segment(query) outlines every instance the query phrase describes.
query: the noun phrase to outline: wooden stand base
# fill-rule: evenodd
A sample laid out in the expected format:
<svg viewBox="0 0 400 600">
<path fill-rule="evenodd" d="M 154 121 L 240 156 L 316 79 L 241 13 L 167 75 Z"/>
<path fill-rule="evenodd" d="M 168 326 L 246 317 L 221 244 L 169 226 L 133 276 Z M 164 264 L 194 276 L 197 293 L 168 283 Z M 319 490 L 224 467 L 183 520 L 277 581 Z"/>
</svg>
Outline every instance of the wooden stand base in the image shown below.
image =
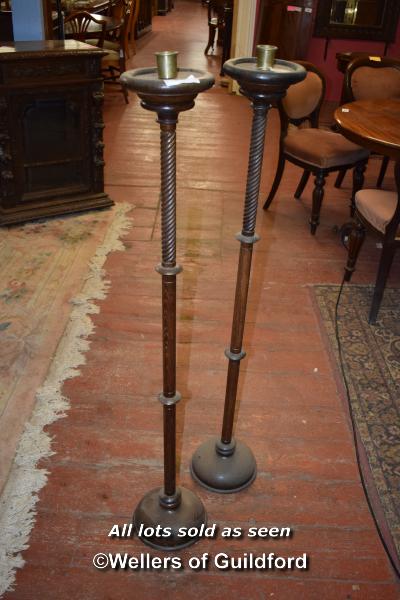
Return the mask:
<svg viewBox="0 0 400 600">
<path fill-rule="evenodd" d="M 187 489 L 177 487 L 177 493 L 179 501 L 178 507 L 167 510 L 163 503 L 165 497 L 163 488 L 153 489 L 142 498 L 133 515 L 133 523 L 137 533 L 141 530 L 145 532 L 146 528 L 150 528 L 154 530 L 159 526 L 159 531 L 169 529 L 171 534 L 165 537 L 154 535 L 139 535 L 140 539 L 147 545 L 153 548 L 161 550 L 176 550 L 188 547 L 193 544 L 199 539 L 198 535 L 191 536 L 187 535 L 188 530 L 196 527 L 198 531 L 201 526 L 206 524 L 207 518 L 205 509 L 201 501 L 194 493 Z"/>
<path fill-rule="evenodd" d="M 214 437 L 201 445 L 193 455 L 191 466 L 191 474 L 195 481 L 210 491 L 221 493 L 232 493 L 240 491 L 251 485 L 256 476 L 256 462 L 252 452 L 245 444 L 239 441 L 232 440 L 230 444 L 223 444 L 218 437 Z"/>
</svg>

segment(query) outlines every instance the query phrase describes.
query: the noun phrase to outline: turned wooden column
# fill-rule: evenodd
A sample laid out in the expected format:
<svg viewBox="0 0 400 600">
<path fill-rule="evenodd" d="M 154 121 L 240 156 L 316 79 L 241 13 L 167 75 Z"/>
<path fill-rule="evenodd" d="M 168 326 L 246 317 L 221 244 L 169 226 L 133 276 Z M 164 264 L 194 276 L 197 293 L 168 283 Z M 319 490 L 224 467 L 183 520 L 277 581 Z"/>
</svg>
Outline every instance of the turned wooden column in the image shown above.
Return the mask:
<svg viewBox="0 0 400 600">
<path fill-rule="evenodd" d="M 155 488 L 144 496 L 134 511 L 133 522 L 137 533 L 142 525 L 149 530 L 160 527 L 171 532 L 169 536 L 162 537 L 150 534 L 141 536 L 142 541 L 151 546 L 160 549 L 179 549 L 194 543 L 198 537 L 178 536 L 179 528 L 199 527 L 206 522 L 206 512 L 200 499 L 191 491 L 176 485 L 176 405 L 181 397 L 176 388 L 176 276 L 183 270 L 176 262 L 176 128 L 179 112 L 191 109 L 198 93 L 211 87 L 214 82 L 213 76 L 200 71 L 188 69 L 179 69 L 175 79 L 177 84 L 169 88 L 164 80 L 159 78 L 157 68 L 145 68 L 126 72 L 120 78 L 126 86 L 137 93 L 141 100 L 142 107 L 157 113 L 160 130 L 161 172 L 161 262 L 155 269 L 160 273 L 162 282 L 162 332 L 163 354 L 163 388 L 158 398 L 163 406 L 164 458 L 164 484 L 162 488 Z M 190 75 L 194 77 L 194 81 L 184 82 Z"/>
<path fill-rule="evenodd" d="M 241 92 L 252 101 L 253 117 L 242 229 L 236 237 L 240 244 L 235 298 L 230 347 L 224 352 L 229 362 L 228 367 L 224 410 L 221 437 L 209 439 L 201 445 L 193 455 L 191 467 L 192 476 L 196 481 L 209 490 L 221 493 L 237 492 L 249 486 L 256 478 L 256 461 L 249 447 L 233 437 L 233 426 L 235 414 L 240 365 L 246 354 L 242 347 L 253 249 L 254 244 L 259 239 L 255 231 L 259 192 L 264 150 L 264 142 L 268 110 L 284 96 L 289 85 L 304 80 L 306 73 L 305 69 L 297 64 L 278 59 L 273 66 L 265 69 L 257 68 L 256 58 L 235 58 L 224 63 L 224 72 L 239 82 Z"/>
</svg>

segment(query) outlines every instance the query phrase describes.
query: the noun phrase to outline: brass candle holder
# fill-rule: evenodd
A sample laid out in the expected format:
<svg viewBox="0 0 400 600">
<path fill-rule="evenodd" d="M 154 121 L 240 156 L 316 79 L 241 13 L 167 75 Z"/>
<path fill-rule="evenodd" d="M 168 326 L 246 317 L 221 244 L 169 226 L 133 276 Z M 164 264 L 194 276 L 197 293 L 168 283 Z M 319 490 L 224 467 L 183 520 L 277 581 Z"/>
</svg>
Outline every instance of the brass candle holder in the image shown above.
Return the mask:
<svg viewBox="0 0 400 600">
<path fill-rule="evenodd" d="M 268 70 L 274 66 L 276 52 L 278 48 L 273 45 L 257 45 L 256 47 L 257 69 Z"/>
<path fill-rule="evenodd" d="M 177 61 L 178 51 L 161 51 L 155 53 L 157 62 L 157 67 L 158 77 L 161 79 L 174 79 L 176 76 L 178 71 L 177 66 Z"/>
</svg>

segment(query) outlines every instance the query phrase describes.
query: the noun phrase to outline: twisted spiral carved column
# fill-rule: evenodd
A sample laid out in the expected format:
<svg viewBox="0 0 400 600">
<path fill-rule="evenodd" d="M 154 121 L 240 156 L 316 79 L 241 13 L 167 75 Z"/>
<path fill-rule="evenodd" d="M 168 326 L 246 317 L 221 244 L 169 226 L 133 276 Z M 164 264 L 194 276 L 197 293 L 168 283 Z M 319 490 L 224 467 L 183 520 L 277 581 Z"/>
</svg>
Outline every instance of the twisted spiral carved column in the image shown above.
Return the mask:
<svg viewBox="0 0 400 600">
<path fill-rule="evenodd" d="M 236 236 L 241 243 L 239 258 L 230 348 L 224 352 L 229 360 L 225 398 L 224 412 L 221 439 L 218 449 L 221 454 L 228 455 L 234 452 L 236 446 L 232 442 L 232 437 L 237 391 L 240 367 L 240 361 L 246 356 L 242 348 L 247 302 L 252 257 L 253 245 L 259 238 L 255 234 L 255 230 L 262 165 L 264 149 L 265 131 L 269 104 L 253 102 L 253 119 L 247 179 L 242 232 Z"/>
<path fill-rule="evenodd" d="M 253 104 L 254 113 L 253 118 L 247 179 L 244 211 L 243 220 L 242 235 L 247 236 L 253 236 L 255 231 L 256 219 L 261 175 L 267 115 L 268 106 L 264 104 Z"/>
<path fill-rule="evenodd" d="M 161 150 L 161 209 L 162 231 L 162 262 L 163 266 L 175 266 L 176 256 L 176 155 L 176 124 L 161 124 L 160 138 Z"/>
</svg>

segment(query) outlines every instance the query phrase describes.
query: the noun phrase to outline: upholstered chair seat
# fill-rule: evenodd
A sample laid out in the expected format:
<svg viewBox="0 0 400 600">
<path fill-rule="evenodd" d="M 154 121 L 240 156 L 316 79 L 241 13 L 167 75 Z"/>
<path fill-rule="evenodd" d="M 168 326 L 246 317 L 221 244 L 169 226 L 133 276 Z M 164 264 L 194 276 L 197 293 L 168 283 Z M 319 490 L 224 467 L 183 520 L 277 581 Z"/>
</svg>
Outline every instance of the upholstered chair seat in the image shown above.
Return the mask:
<svg viewBox="0 0 400 600">
<path fill-rule="evenodd" d="M 396 162 L 395 170 L 396 191 L 383 191 L 379 189 L 371 189 L 359 190 L 355 196 L 355 221 L 343 227 L 343 231 L 348 235 L 348 257 L 344 277 L 345 281 L 350 281 L 354 271 L 357 259 L 365 237 L 366 229 L 371 228 L 382 241 L 382 247 L 375 286 L 369 316 L 369 323 L 374 324 L 377 318 L 387 280 L 395 252 L 400 245 L 400 162 Z"/>
<path fill-rule="evenodd" d="M 292 157 L 320 168 L 329 168 L 356 163 L 356 162 L 368 159 L 369 153 L 368 151 L 349 141 L 341 135 L 327 130 L 312 128 L 296 129 L 287 135 L 284 141 L 284 152 Z"/>
<path fill-rule="evenodd" d="M 365 189 L 357 192 L 355 198 L 356 209 L 361 216 L 377 230 L 384 234 L 387 226 L 393 217 L 397 206 L 398 196 L 396 192 L 371 189 Z"/>
</svg>

